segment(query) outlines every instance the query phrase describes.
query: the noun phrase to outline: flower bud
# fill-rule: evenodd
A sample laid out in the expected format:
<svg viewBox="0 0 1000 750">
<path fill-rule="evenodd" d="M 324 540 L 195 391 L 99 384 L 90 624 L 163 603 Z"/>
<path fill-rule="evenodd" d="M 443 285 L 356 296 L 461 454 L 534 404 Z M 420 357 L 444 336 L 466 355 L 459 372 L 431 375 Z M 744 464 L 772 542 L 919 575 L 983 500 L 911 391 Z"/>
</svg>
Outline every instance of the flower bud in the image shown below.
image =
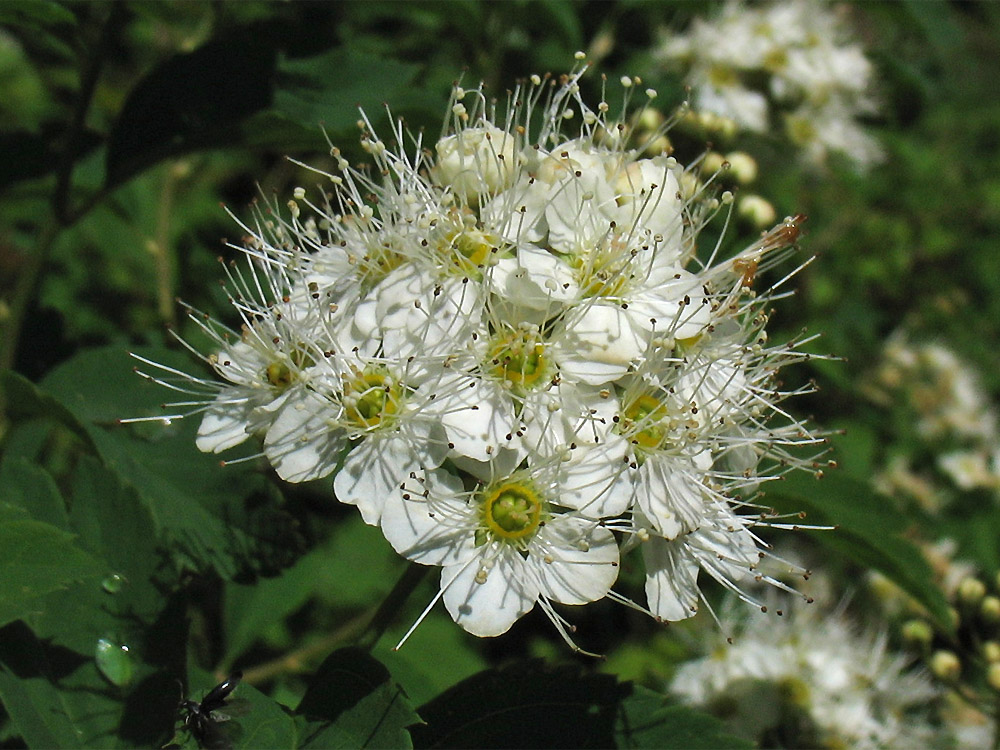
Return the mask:
<svg viewBox="0 0 1000 750">
<path fill-rule="evenodd" d="M 961 673 L 961 664 L 957 656 L 954 652 L 943 650 L 939 650 L 934 653 L 930 660 L 930 668 L 933 675 L 942 681 L 951 682 L 957 681 Z"/>
<path fill-rule="evenodd" d="M 999 693 L 1000 693 L 1000 663 L 991 663 L 987 669 L 986 674 L 986 679 L 991 689 Z"/>
<path fill-rule="evenodd" d="M 907 644 L 917 647 L 924 648 L 929 647 L 933 638 L 933 631 L 929 624 L 922 620 L 913 619 L 906 622 L 902 628 L 902 635 Z"/>
<path fill-rule="evenodd" d="M 758 165 L 755 159 L 745 152 L 738 151 L 729 153 L 725 158 L 731 164 L 731 172 L 736 181 L 742 184 L 748 184 L 756 180 L 758 173 Z"/>
<path fill-rule="evenodd" d="M 737 211 L 739 215 L 747 220 L 755 226 L 762 229 L 768 227 L 773 226 L 776 221 L 777 214 L 773 205 L 762 197 L 757 195 L 750 194 L 741 196 L 737 204 Z"/>
<path fill-rule="evenodd" d="M 966 605 L 975 606 L 982 600 L 986 593 L 986 587 L 984 583 L 978 579 L 973 577 L 965 577 L 959 584 L 957 592 L 959 601 Z"/>
<path fill-rule="evenodd" d="M 990 640 L 992 641 L 986 641 L 982 644 L 981 649 L 982 656 L 989 663 L 1000 662 L 1000 643 Z"/>
<path fill-rule="evenodd" d="M 514 136 L 494 126 L 488 125 L 483 127 L 471 127 L 441 139 L 436 145 L 437 161 L 434 170 L 434 180 L 443 186 L 450 186 L 458 197 L 474 204 L 481 195 L 494 193 L 508 186 L 517 170 Z"/>
<path fill-rule="evenodd" d="M 983 597 L 980 607 L 980 612 L 984 621 L 992 625 L 1000 624 L 1000 599 L 996 596 L 991 595 Z"/>
<path fill-rule="evenodd" d="M 726 162 L 725 158 L 720 152 L 710 151 L 705 157 L 702 162 L 702 170 L 707 174 L 714 174 L 723 168 Z"/>
</svg>

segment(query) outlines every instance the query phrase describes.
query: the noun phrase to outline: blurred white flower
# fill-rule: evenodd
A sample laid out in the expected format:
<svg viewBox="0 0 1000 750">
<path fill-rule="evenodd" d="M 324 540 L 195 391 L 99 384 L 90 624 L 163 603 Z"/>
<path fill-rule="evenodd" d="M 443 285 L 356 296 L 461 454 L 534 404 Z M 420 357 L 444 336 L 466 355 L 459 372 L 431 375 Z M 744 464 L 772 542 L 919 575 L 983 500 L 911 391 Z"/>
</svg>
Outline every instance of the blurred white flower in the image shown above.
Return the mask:
<svg viewBox="0 0 1000 750">
<path fill-rule="evenodd" d="M 705 112 L 735 123 L 739 129 L 758 133 L 773 132 L 781 127 L 811 162 L 822 163 L 830 151 L 844 153 L 860 170 L 868 168 L 885 158 L 877 141 L 865 132 L 858 119 L 878 112 L 872 92 L 873 68 L 832 4 L 800 0 L 785 0 L 759 5 L 730 0 L 713 19 L 696 18 L 686 33 L 669 35 L 656 55 L 663 64 L 683 67 L 686 84 L 692 88 L 692 106 L 697 113 Z"/>
<path fill-rule="evenodd" d="M 878 748 L 925 747 L 935 731 L 922 711 L 938 695 L 925 673 L 907 668 L 908 657 L 889 651 L 885 634 L 859 634 L 841 614 L 819 611 L 818 607 L 798 605 L 781 617 L 740 609 L 730 611 L 723 619 L 722 633 L 734 633 L 729 644 L 721 635 L 706 657 L 681 665 L 669 689 L 689 703 L 706 707 L 736 695 L 735 691 L 755 680 L 774 684 L 782 697 L 811 718 L 816 734 L 815 740 L 823 747 Z"/>
</svg>

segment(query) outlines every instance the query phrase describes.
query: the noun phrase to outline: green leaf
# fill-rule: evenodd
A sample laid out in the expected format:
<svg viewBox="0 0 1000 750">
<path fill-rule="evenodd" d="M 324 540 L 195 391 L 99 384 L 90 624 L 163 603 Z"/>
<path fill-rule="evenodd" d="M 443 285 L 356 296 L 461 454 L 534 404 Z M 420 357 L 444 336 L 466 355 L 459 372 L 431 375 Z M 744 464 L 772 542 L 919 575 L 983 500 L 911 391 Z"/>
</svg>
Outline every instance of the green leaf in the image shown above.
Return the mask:
<svg viewBox="0 0 1000 750">
<path fill-rule="evenodd" d="M 233 745 L 234 750 L 264 748 L 294 748 L 302 746 L 298 724 L 288 709 L 249 685 L 243 685 L 238 688 L 239 701 L 247 701 L 247 709 L 241 716 L 232 718 L 229 723 L 237 723 L 239 728 Z"/>
<path fill-rule="evenodd" d="M 58 134 L 53 132 L 34 133 L 23 131 L 0 133 L 0 153 L 7 155 L 4 169 L 0 174 L 0 190 L 19 181 L 33 179 L 54 172 L 60 163 L 60 154 L 53 149 L 53 142 Z M 75 151 L 71 158 L 78 159 L 93 151 L 101 141 L 100 136 L 90 130 L 81 131 L 75 144 Z M 0 2 L 0 13 L 5 6 Z"/>
<path fill-rule="evenodd" d="M 399 617 L 396 625 L 387 631 L 375 648 L 374 655 L 383 662 L 401 684 L 405 685 L 409 696 L 417 704 L 428 701 L 459 681 L 486 669 L 488 665 L 480 649 L 478 639 L 456 626 L 451 617 L 438 608 L 427 616 L 399 650 L 394 649 L 422 608 L 425 602 L 419 599 L 419 587 L 410 601 L 421 602 L 415 613 Z M 436 593 L 432 590 L 427 593 L 426 602 Z M 437 580 L 431 585 L 437 589 Z"/>
<path fill-rule="evenodd" d="M 75 672 L 83 661 L 83 657 L 70 651 L 41 643 L 23 623 L 16 623 L 0 630 L 0 699 L 28 747 L 57 748 L 85 747 L 88 743 L 97 744 L 100 731 L 90 726 L 82 727 L 75 709 L 84 707 L 80 698 L 60 691 L 55 682 Z M 85 708 L 101 710 L 107 707 L 98 695 Z"/>
<path fill-rule="evenodd" d="M 372 117 L 380 116 L 384 102 L 392 102 L 394 108 L 419 105 L 423 98 L 411 86 L 419 68 L 415 65 L 347 49 L 339 48 L 314 57 L 293 60 L 283 59 L 278 66 L 278 84 L 273 107 L 275 111 L 307 127 L 323 124 L 328 131 L 335 132 L 355 129 L 360 106 Z"/>
<path fill-rule="evenodd" d="M 359 516 L 353 515 L 338 523 L 328 540 L 305 556 L 278 577 L 259 580 L 255 585 L 226 585 L 224 607 L 224 626 L 226 637 L 226 656 L 222 663 L 231 664 L 268 629 L 302 606 L 311 597 L 316 596 L 341 608 L 366 608 L 379 601 L 389 592 L 399 572 L 399 559 L 378 528 L 366 525 Z"/>
<path fill-rule="evenodd" d="M 108 702 L 97 710 L 84 710 L 91 745 L 158 746 L 170 735 L 179 699 L 177 680 L 184 674 L 187 633 L 186 603 L 182 597 L 163 594 L 176 586 L 176 572 L 164 564 L 165 556 L 157 547 L 151 517 L 136 493 L 93 457 L 80 457 L 70 483 L 70 525 L 79 535 L 77 542 L 101 561 L 98 575 L 47 595 L 25 621 L 50 647 L 73 653 L 82 662 L 67 680 L 57 680 L 39 664 L 39 676 L 55 681 L 59 691 L 73 693 L 59 699 L 75 706 L 82 698 L 75 692 L 106 696 Z"/>
<path fill-rule="evenodd" d="M 141 678 L 137 670 L 131 689 L 126 691 L 112 685 L 98 670 L 93 655 L 83 655 L 38 637 L 23 623 L 17 622 L 0 630 L 0 700 L 28 747 L 92 748 L 97 747 L 160 747 L 169 737 L 177 710 L 178 697 L 176 675 L 143 667 Z M 183 616 L 183 610 L 174 607 L 172 617 Z"/>
<path fill-rule="evenodd" d="M 20 510 L 3 504 L 0 508 L 0 573 L 0 624 L 5 624 L 28 615 L 38 608 L 42 597 L 81 579 L 97 579 L 103 569 L 96 560 L 78 547 L 72 535 L 52 525 L 23 517 Z"/>
<path fill-rule="evenodd" d="M 265 44 L 261 44 L 246 31 L 232 33 L 230 38 L 210 41 L 192 52 L 169 59 L 144 77 L 131 91 L 111 132 L 108 145 L 106 183 L 113 186 L 161 159 L 195 149 L 227 146 L 237 141 L 241 121 L 268 106 L 272 97 L 272 81 L 276 59 L 274 50 Z"/>
<path fill-rule="evenodd" d="M 24 509 L 34 520 L 48 524 L 64 531 L 69 531 L 69 524 L 65 502 L 55 481 L 49 473 L 22 456 L 9 457 L 6 453 L 0 467 L 0 497 L 7 503 Z"/>
<path fill-rule="evenodd" d="M 42 30 L 49 26 L 60 25 L 75 26 L 77 22 L 76 16 L 68 9 L 61 4 L 52 0 L 5 0 L 0 6 L 0 24 L 7 24 L 13 26 L 30 28 L 36 30 Z"/>
<path fill-rule="evenodd" d="M 587 674 L 575 666 L 548 666 L 540 662 L 518 662 L 498 670 L 486 671 L 465 680 L 418 709 L 426 725 L 411 728 L 415 748 L 496 747 L 605 748 L 615 747 L 617 717 L 621 701 L 629 695 L 630 688 L 609 675 Z"/>
<path fill-rule="evenodd" d="M 782 481 L 768 484 L 765 502 L 785 514 L 803 511 L 807 514 L 804 524 L 838 526 L 834 531 L 806 530 L 811 539 L 838 554 L 855 565 L 880 571 L 924 606 L 941 627 L 950 630 L 954 626 L 943 592 L 933 582 L 933 572 L 917 547 L 900 535 L 905 528 L 905 520 L 892 508 L 890 500 L 875 493 L 867 483 L 836 473 L 829 473 L 820 480 L 803 474 L 788 475 Z"/>
<path fill-rule="evenodd" d="M 351 648 L 336 651 L 324 661 L 311 681 L 296 712 L 310 719 L 302 747 L 333 748 L 407 748 L 412 746 L 407 728 L 421 720 L 400 688 L 384 666 L 362 650 Z"/>
<path fill-rule="evenodd" d="M 51 372 L 42 383 L 77 416 L 106 465 L 137 490 L 153 520 L 156 535 L 178 558 L 178 564 L 201 569 L 210 566 L 226 579 L 280 570 L 296 559 L 303 542 L 293 518 L 279 508 L 277 492 L 250 463 L 221 467 L 218 458 L 198 452 L 194 442 L 199 419 L 188 419 L 146 430 L 147 439 L 117 422 L 118 418 L 163 413 L 159 404 L 168 391 L 137 376 L 133 371 L 134 360 L 122 349 L 110 347 L 84 351 Z M 167 350 L 142 349 L 149 359 L 183 369 L 194 367 L 189 357 Z M 249 445 L 242 448 L 244 456 L 254 449 Z"/>
<path fill-rule="evenodd" d="M 616 748 L 661 748 L 665 750 L 712 750 L 716 748 L 748 749 L 754 747 L 753 743 L 727 733 L 722 723 L 711 716 L 680 705 L 671 705 L 666 697 L 641 686 L 633 686 L 631 695 L 621 701 L 615 727 Z"/>
<path fill-rule="evenodd" d="M 47 417 L 67 427 L 90 444 L 88 433 L 82 422 L 60 402 L 14 371 L 2 371 L 0 375 L 0 384 L 8 415 L 13 420 L 22 420 L 37 417 Z"/>
</svg>

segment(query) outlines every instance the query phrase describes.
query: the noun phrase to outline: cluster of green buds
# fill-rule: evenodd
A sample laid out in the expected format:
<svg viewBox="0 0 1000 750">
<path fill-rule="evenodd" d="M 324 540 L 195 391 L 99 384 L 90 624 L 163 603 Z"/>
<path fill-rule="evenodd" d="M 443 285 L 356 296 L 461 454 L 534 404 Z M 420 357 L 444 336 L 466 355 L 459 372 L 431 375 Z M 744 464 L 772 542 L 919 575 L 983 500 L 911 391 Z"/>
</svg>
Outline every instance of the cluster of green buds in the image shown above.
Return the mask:
<svg viewBox="0 0 1000 750">
<path fill-rule="evenodd" d="M 1000 695 L 1000 573 L 991 585 L 978 577 L 968 576 L 960 582 L 953 596 L 951 615 L 956 628 L 949 634 L 936 628 L 925 619 L 912 619 L 903 624 L 902 635 L 907 644 L 924 658 L 931 673 L 942 683 L 955 691 L 963 698 L 982 708 L 986 714 L 992 714 Z"/>
<path fill-rule="evenodd" d="M 758 178 L 759 169 L 757 160 L 747 152 L 738 150 L 707 150 L 698 155 L 684 153 L 682 157 L 698 163 L 699 168 L 685 174 L 680 186 L 685 196 L 690 199 L 703 191 L 706 181 L 719 185 L 735 194 L 736 216 L 752 229 L 762 230 L 773 226 L 779 217 L 773 204 L 758 194 L 749 191 Z M 732 135 L 718 130 L 717 122 L 733 122 L 708 112 L 696 113 L 684 107 L 674 124 L 673 134 L 680 140 L 676 144 L 663 132 L 666 119 L 661 112 L 648 107 L 636 115 L 632 124 L 638 138 L 647 144 L 646 151 L 647 155 L 673 154 L 676 148 L 684 151 L 684 145 L 697 144 L 694 149 L 701 150 L 706 139 L 713 140 L 720 137 L 724 140 Z"/>
</svg>

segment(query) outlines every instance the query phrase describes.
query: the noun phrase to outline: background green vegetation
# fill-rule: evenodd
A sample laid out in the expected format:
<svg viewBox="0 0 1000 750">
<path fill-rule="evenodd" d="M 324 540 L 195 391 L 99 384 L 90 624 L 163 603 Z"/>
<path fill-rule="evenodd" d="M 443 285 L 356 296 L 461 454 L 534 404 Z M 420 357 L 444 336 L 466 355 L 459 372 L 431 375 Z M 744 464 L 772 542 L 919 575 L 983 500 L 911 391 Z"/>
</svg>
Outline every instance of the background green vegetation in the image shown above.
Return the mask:
<svg viewBox="0 0 1000 750">
<path fill-rule="evenodd" d="M 10 747 L 195 745 L 195 737 L 176 729 L 181 697 L 197 698 L 236 668 L 247 674 L 238 694 L 250 709 L 227 727 L 236 746 L 600 746 L 711 747 L 736 744 L 709 718 L 672 705 L 661 696 L 673 667 L 713 622 L 707 617 L 667 629 L 605 601 L 572 613 L 581 646 L 609 655 L 603 663 L 573 657 L 537 611 L 498 640 L 473 639 L 436 609 L 399 653 L 390 648 L 434 594 L 436 576 L 420 581 L 404 604 L 378 611 L 406 567 L 380 536 L 332 498 L 330 482 L 283 486 L 254 461 L 224 468 L 194 449 L 195 422 L 123 428 L 117 418 L 150 414 L 170 395 L 133 375 L 129 349 L 193 372 L 199 365 L 167 336 L 167 326 L 197 342 L 175 299 L 217 315 L 229 314 L 218 262 L 237 255 L 220 240 L 239 241 L 239 229 L 219 204 L 246 218 L 258 190 L 283 196 L 316 178 L 285 160 L 288 155 L 322 167 L 330 161 L 321 128 L 352 158 L 357 156 L 357 106 L 383 119 L 383 102 L 431 141 L 439 134 L 452 80 L 483 81 L 500 98 L 519 76 L 568 69 L 578 48 L 597 66 L 584 83 L 597 93 L 601 75 L 641 74 L 667 107 L 683 98 L 678 80 L 652 64 L 660 29 L 680 27 L 711 4 L 627 2 L 66 2 L 6 0 L 0 6 L 0 358 L 5 409 L 0 427 L 0 742 Z M 824 427 L 848 430 L 834 439 L 842 471 L 823 481 L 791 480 L 770 500 L 842 530 L 800 538 L 805 560 L 832 575 L 840 597 L 865 570 L 878 569 L 917 599 L 945 639 L 952 632 L 946 604 L 914 542 L 950 536 L 985 575 L 1000 569 L 1000 520 L 994 493 L 958 491 L 945 513 L 872 494 L 871 477 L 892 455 L 925 456 L 907 409 L 876 404 L 862 393 L 888 335 L 900 327 L 948 344 L 979 369 L 991 394 L 1000 385 L 1000 6 L 991 3 L 897 2 L 853 4 L 848 11 L 879 72 L 884 116 L 871 124 L 890 154 L 887 163 L 863 176 L 834 160 L 823 173 L 803 169 L 777 137 L 740 142 L 760 159 L 759 191 L 783 214 L 808 214 L 802 252 L 821 256 L 797 277 L 798 296 L 779 303 L 771 338 L 789 337 L 803 327 L 824 334 L 815 348 L 846 359 L 808 363 L 787 374 L 790 381 L 817 380 L 822 390 L 792 405 Z M 624 567 L 624 590 L 641 591 L 641 572 Z M 739 226 L 725 241 L 739 247 L 757 231 Z M 870 594 L 854 592 L 859 613 Z"/>
</svg>

